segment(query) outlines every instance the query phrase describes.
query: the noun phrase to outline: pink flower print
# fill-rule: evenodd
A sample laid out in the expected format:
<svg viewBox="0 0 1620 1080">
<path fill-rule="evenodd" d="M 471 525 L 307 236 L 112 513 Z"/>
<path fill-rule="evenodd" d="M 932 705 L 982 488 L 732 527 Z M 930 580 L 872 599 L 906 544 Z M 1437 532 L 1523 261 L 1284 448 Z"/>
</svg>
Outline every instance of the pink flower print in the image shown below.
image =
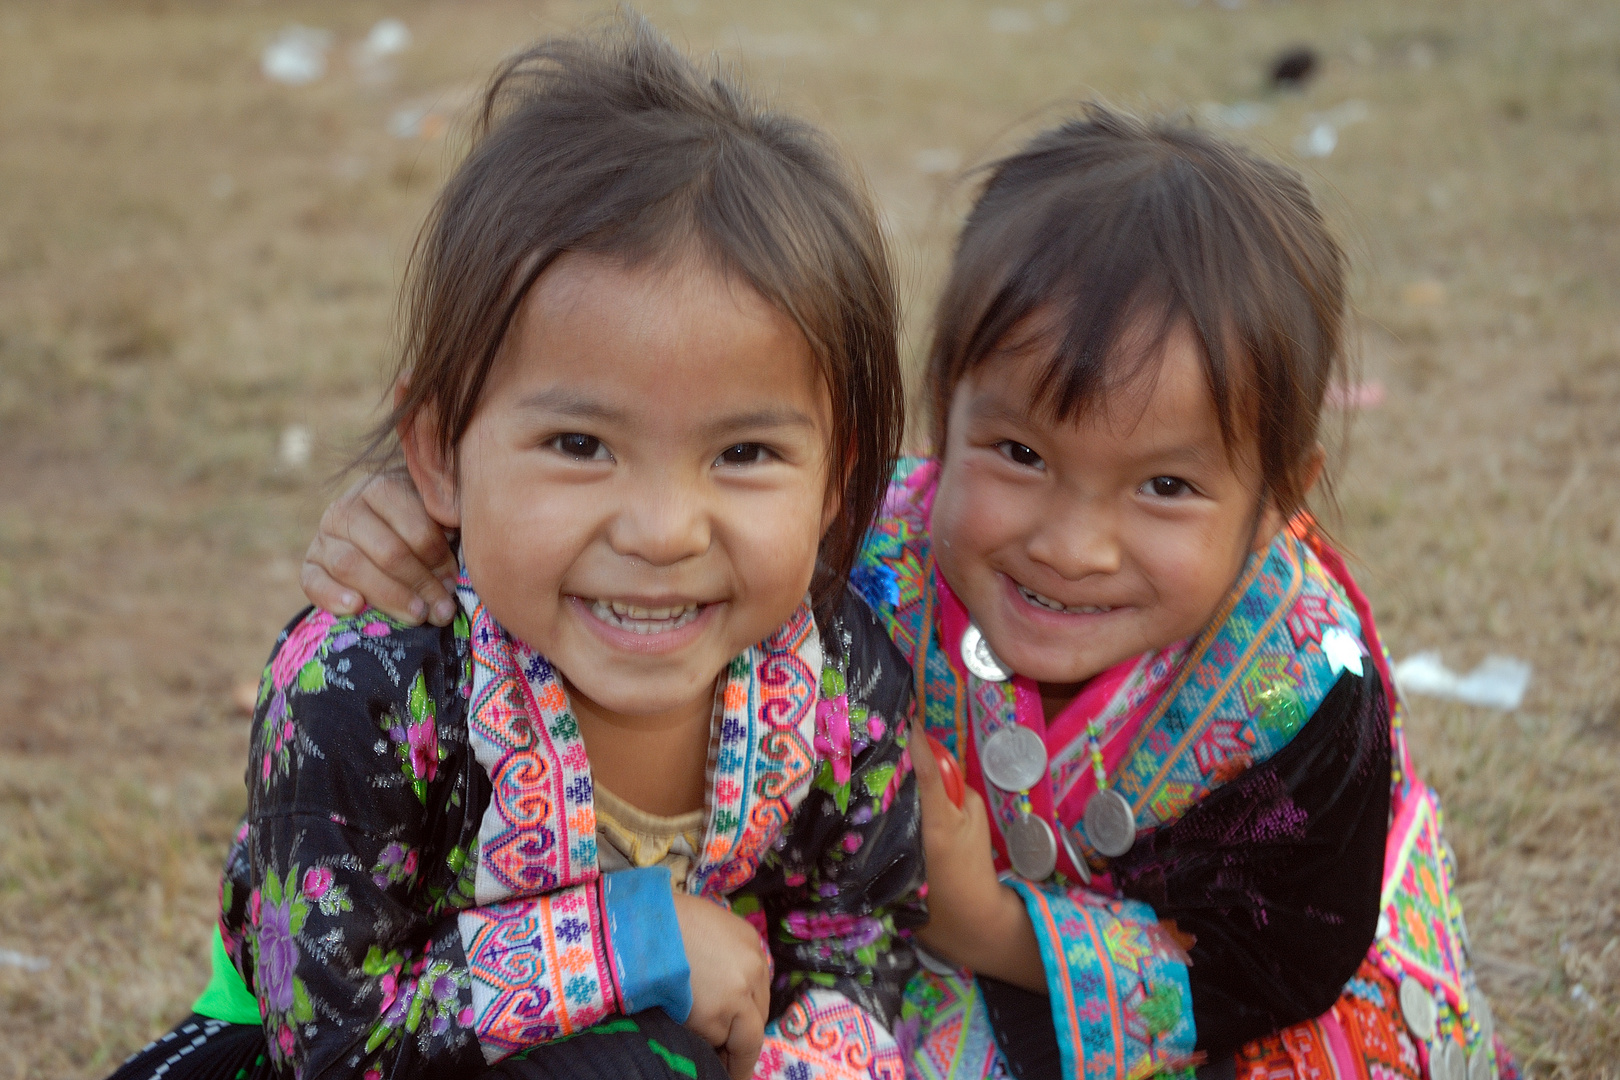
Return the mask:
<svg viewBox="0 0 1620 1080">
<path fill-rule="evenodd" d="M 278 690 L 284 689 L 294 682 L 299 672 L 316 654 L 335 620 L 334 616 L 324 611 L 318 610 L 308 616 L 292 631 L 272 662 L 270 668 L 272 686 Z"/>
<path fill-rule="evenodd" d="M 464 1027 L 471 1027 L 475 1018 L 474 1010 L 470 1007 L 466 1007 L 462 1009 L 457 1018 L 459 1023 Z"/>
<path fill-rule="evenodd" d="M 786 919 L 789 932 L 801 940 L 817 940 L 836 939 L 849 948 L 858 948 L 876 941 L 883 933 L 883 923 L 877 919 L 858 915 L 834 913 L 829 914 L 794 911 Z"/>
<path fill-rule="evenodd" d="M 418 853 L 415 849 L 408 851 L 403 862 L 403 871 L 406 877 L 412 876 L 416 871 L 418 860 Z"/>
<path fill-rule="evenodd" d="M 329 868 L 323 867 L 314 867 L 305 872 L 302 884 L 302 891 L 304 896 L 312 900 L 318 900 L 325 895 L 332 884 L 334 879 L 333 871 Z"/>
<path fill-rule="evenodd" d="M 375 621 L 365 625 L 360 632 L 365 636 L 370 637 L 376 637 L 387 636 L 390 632 L 390 627 L 385 623 L 379 621 Z"/>
<path fill-rule="evenodd" d="M 875 741 L 881 739 L 887 730 L 887 726 L 885 722 L 881 717 L 874 714 L 869 717 L 868 724 L 868 731 L 871 739 Z"/>
<path fill-rule="evenodd" d="M 821 700 L 817 706 L 814 748 L 831 762 L 834 779 L 839 785 L 848 783 L 851 772 L 851 735 L 847 695 L 840 695 L 834 698 Z"/>
<path fill-rule="evenodd" d="M 842 842 L 842 846 L 845 851 L 852 854 L 859 850 L 863 843 L 863 839 L 861 835 L 854 832 L 850 832 L 845 835 Z"/>
<path fill-rule="evenodd" d="M 380 987 L 382 991 L 382 997 L 379 1008 L 383 1013 L 387 1012 L 396 999 L 398 984 L 396 972 L 391 971 L 383 974 L 380 980 Z"/>
<path fill-rule="evenodd" d="M 250 895 L 248 907 L 249 924 L 256 926 L 259 924 L 261 911 L 261 895 L 260 890 L 254 889 Z"/>
<path fill-rule="evenodd" d="M 439 750 L 434 719 L 430 716 L 421 722 L 412 724 L 406 730 L 410 754 L 410 763 L 414 779 L 429 783 L 436 777 Z"/>
<path fill-rule="evenodd" d="M 290 1027 L 282 1025 L 277 1034 L 277 1043 L 283 1061 L 291 1056 L 294 1046 L 294 1034 Z"/>
</svg>

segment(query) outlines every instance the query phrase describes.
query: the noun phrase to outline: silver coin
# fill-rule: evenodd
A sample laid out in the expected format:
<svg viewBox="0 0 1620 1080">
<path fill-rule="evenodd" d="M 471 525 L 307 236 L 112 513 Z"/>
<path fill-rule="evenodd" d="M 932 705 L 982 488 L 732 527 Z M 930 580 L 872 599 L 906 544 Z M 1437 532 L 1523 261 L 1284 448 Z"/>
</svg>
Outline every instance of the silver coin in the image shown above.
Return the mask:
<svg viewBox="0 0 1620 1080">
<path fill-rule="evenodd" d="M 1092 880 L 1092 872 L 1083 854 L 1078 851 L 1071 839 L 1069 829 L 1061 826 L 1058 831 L 1064 850 L 1077 870 L 1083 883 L 1089 885 Z"/>
<path fill-rule="evenodd" d="M 1048 762 L 1047 751 L 1043 740 L 1033 729 L 1017 724 L 996 730 L 986 741 L 979 757 L 984 777 L 993 785 L 1004 792 L 1013 793 L 1025 792 L 1035 787 L 1045 773 Z"/>
<path fill-rule="evenodd" d="M 1053 831 L 1044 820 L 1033 815 L 1025 814 L 1020 816 L 1004 830 L 1009 859 L 1015 872 L 1027 880 L 1035 882 L 1043 881 L 1051 876 L 1056 866 L 1057 847 Z"/>
<path fill-rule="evenodd" d="M 1480 1045 L 1469 1055 L 1466 1080 L 1497 1080 L 1497 1071 L 1489 1045 Z"/>
<path fill-rule="evenodd" d="M 1466 1073 L 1467 1067 L 1465 1053 L 1461 1044 L 1449 1038 L 1444 1038 L 1430 1045 L 1430 1080 L 1468 1080 Z"/>
<path fill-rule="evenodd" d="M 974 624 L 970 623 L 960 640 L 960 654 L 965 665 L 972 674 L 982 680 L 990 682 L 1002 682 L 1011 678 L 1012 672 L 995 654 L 984 637 L 981 630 Z"/>
<path fill-rule="evenodd" d="M 1433 1042 L 1437 1028 L 1437 1010 L 1430 992 L 1414 978 L 1408 977 L 1402 980 L 1399 990 L 1399 1001 L 1403 1017 L 1412 1034 L 1419 1040 L 1425 1043 Z"/>
<path fill-rule="evenodd" d="M 1136 824 L 1130 803 L 1114 789 L 1106 788 L 1092 795 L 1085 808 L 1083 822 L 1086 835 L 1092 847 L 1104 856 L 1117 857 L 1128 852 L 1134 844 L 1136 833 Z"/>
</svg>

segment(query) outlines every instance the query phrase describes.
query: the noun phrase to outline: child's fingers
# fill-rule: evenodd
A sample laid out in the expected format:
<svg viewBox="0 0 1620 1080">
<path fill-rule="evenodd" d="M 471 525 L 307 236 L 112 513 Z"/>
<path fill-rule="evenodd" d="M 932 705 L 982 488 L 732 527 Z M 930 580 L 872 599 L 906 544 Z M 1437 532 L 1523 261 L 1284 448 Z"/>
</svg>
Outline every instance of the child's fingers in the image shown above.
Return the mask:
<svg viewBox="0 0 1620 1080">
<path fill-rule="evenodd" d="M 306 553 L 302 576 L 306 596 L 314 603 L 336 614 L 349 614 L 368 603 L 407 625 L 419 625 L 429 613 L 427 603 L 413 591 L 383 573 L 371 559 L 349 542 L 318 533 Z M 355 605 L 328 606 L 334 594 L 356 594 L 363 599 Z M 333 582 L 330 588 L 324 586 L 327 581 Z"/>
<path fill-rule="evenodd" d="M 357 592 L 342 585 L 333 579 L 318 565 L 305 560 L 301 573 L 301 586 L 307 598 L 316 606 L 338 617 L 343 617 L 357 613 L 364 605 L 363 599 Z"/>
<path fill-rule="evenodd" d="M 426 567 L 436 581 L 454 580 L 459 572 L 457 561 L 442 527 L 430 517 L 408 474 L 398 471 L 380 474 L 368 481 L 360 491 L 361 498 L 381 520 L 389 526 L 407 546 L 417 562 Z"/>
<path fill-rule="evenodd" d="M 351 501 L 341 500 L 327 509 L 316 538 L 327 542 L 319 552 L 313 543 L 308 558 L 319 563 L 334 579 L 363 593 L 368 601 L 393 614 L 407 607 L 406 592 L 422 599 L 422 612 L 414 621 L 430 618 L 436 625 L 446 625 L 455 615 L 455 599 L 443 580 L 418 558 L 416 551 L 363 498 Z"/>
<path fill-rule="evenodd" d="M 924 835 L 936 834 L 947 835 L 960 825 L 961 812 L 951 800 L 945 789 L 938 762 L 935 758 L 920 720 L 914 718 L 909 746 L 911 760 L 917 779 Z"/>
</svg>

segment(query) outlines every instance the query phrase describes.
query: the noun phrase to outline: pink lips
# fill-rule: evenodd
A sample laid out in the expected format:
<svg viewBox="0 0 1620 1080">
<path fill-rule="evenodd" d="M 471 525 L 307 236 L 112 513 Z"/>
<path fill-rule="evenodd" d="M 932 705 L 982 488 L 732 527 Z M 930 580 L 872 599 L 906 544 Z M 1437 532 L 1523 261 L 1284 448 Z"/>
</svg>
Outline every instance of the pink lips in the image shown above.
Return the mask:
<svg viewBox="0 0 1620 1080">
<path fill-rule="evenodd" d="M 1108 611 L 1090 613 L 1052 610 L 1031 601 L 1022 594 L 1018 583 L 1007 574 L 998 572 L 1005 598 L 1022 617 L 1042 622 L 1054 627 L 1071 628 L 1090 621 L 1103 619 L 1126 609 L 1112 605 Z"/>
<path fill-rule="evenodd" d="M 668 631 L 645 634 L 637 633 L 605 622 L 592 611 L 590 603 L 577 596 L 569 596 L 568 600 L 577 616 L 609 646 L 623 651 L 645 655 L 663 655 L 680 650 L 703 634 L 722 604 L 712 603 L 703 605 L 691 621 Z"/>
</svg>

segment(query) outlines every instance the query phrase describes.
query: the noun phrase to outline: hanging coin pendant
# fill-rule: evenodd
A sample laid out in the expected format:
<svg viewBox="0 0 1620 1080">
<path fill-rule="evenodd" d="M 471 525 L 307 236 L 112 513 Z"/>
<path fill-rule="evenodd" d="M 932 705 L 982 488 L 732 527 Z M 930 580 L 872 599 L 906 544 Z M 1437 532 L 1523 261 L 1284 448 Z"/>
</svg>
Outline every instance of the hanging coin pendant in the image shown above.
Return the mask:
<svg viewBox="0 0 1620 1080">
<path fill-rule="evenodd" d="M 1401 982 L 1399 990 L 1399 1001 L 1403 1017 L 1412 1034 L 1420 1041 L 1428 1044 L 1435 1038 L 1437 1023 L 1437 1010 L 1430 992 L 1414 978 L 1408 977 Z"/>
<path fill-rule="evenodd" d="M 1467 1080 L 1465 1055 L 1462 1046 L 1451 1038 L 1443 1038 L 1431 1046 L 1430 1068 L 1431 1080 Z"/>
<path fill-rule="evenodd" d="M 1072 843 L 1068 828 L 1060 826 L 1059 835 L 1063 848 L 1078 872 L 1083 883 L 1089 885 L 1092 881 L 1092 872 L 1084 857 L 1077 850 Z"/>
<path fill-rule="evenodd" d="M 1030 814 L 1022 814 L 1003 831 L 1013 870 L 1021 877 L 1032 882 L 1044 881 L 1052 875 L 1056 866 L 1057 847 L 1053 831 L 1043 819 Z"/>
<path fill-rule="evenodd" d="M 1481 1044 L 1469 1057 L 1467 1072 L 1467 1080 L 1497 1080 L 1497 1073 L 1492 1058 L 1491 1049 L 1488 1044 Z"/>
<path fill-rule="evenodd" d="M 1092 796 L 1085 808 L 1083 822 L 1086 835 L 1092 847 L 1104 856 L 1117 857 L 1126 854 L 1133 846 L 1136 835 L 1136 825 L 1132 809 L 1128 801 L 1116 791 L 1106 787 Z"/>
<path fill-rule="evenodd" d="M 970 622 L 960 641 L 960 655 L 969 672 L 981 680 L 989 682 L 1005 682 L 1013 674 L 994 653 L 978 627 Z"/>
<path fill-rule="evenodd" d="M 1017 724 L 997 730 L 987 739 L 980 757 L 981 765 L 985 778 L 1001 791 L 1011 794 L 1029 791 L 1037 785 L 1046 771 L 1048 757 L 1044 741 L 1033 729 Z"/>
</svg>

